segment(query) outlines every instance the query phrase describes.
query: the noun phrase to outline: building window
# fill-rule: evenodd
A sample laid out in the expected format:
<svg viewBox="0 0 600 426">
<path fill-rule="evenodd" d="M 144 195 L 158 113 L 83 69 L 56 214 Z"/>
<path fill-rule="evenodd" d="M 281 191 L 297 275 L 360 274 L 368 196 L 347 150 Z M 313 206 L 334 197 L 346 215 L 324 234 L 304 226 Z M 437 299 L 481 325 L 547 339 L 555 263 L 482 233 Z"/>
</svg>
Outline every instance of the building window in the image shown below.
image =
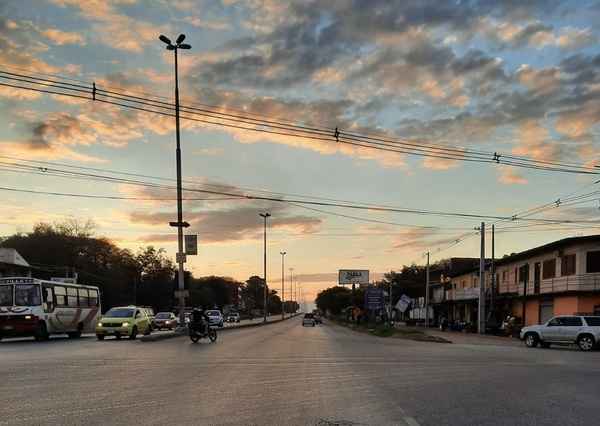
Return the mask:
<svg viewBox="0 0 600 426">
<path fill-rule="evenodd" d="M 528 265 L 526 264 L 518 269 L 518 272 L 519 282 L 526 282 L 528 274 Z"/>
<path fill-rule="evenodd" d="M 576 254 L 569 254 L 571 255 L 566 255 L 561 258 L 561 276 L 573 275 L 576 271 Z"/>
<path fill-rule="evenodd" d="M 587 252 L 586 271 L 586 273 L 596 273 L 600 272 L 600 251 L 589 251 L 591 252 Z"/>
<path fill-rule="evenodd" d="M 467 281 L 462 281 L 462 288 L 466 288 L 467 287 L 466 282 Z"/>
<path fill-rule="evenodd" d="M 508 272 L 509 271 L 506 270 L 502 271 L 502 282 L 507 282 Z"/>
<path fill-rule="evenodd" d="M 556 260 L 557 259 L 554 258 L 543 261 L 543 265 L 542 278 L 544 279 L 548 279 L 556 277 Z"/>
</svg>

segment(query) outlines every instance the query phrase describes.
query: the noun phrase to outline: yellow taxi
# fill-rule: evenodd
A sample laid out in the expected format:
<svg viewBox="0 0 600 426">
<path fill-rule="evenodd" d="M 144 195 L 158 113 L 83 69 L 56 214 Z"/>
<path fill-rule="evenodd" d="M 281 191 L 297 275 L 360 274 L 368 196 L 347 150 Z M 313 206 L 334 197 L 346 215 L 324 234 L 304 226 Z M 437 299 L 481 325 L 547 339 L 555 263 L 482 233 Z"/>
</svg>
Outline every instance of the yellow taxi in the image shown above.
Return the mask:
<svg viewBox="0 0 600 426">
<path fill-rule="evenodd" d="M 124 307 L 115 307 L 109 310 L 100 320 L 95 331 L 98 340 L 102 340 L 107 336 L 115 336 L 118 340 L 123 336 L 127 336 L 131 339 L 135 339 L 138 334 L 150 335 L 151 329 L 151 322 L 145 309 L 134 306 L 128 306 Z"/>
</svg>

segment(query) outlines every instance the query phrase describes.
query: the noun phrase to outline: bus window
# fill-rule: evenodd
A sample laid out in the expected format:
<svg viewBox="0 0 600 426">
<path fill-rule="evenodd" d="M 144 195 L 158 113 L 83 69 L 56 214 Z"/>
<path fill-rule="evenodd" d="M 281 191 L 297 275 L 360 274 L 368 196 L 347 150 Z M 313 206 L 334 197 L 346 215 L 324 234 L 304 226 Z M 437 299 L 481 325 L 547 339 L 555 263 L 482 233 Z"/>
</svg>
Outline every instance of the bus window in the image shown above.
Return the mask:
<svg viewBox="0 0 600 426">
<path fill-rule="evenodd" d="M 68 306 L 73 307 L 77 307 L 78 303 L 77 288 L 69 287 L 67 287 L 68 302 Z"/>
<path fill-rule="evenodd" d="M 65 307 L 69 306 L 67 304 L 66 291 L 65 287 L 60 286 L 56 286 L 54 289 L 56 298 L 56 306 L 59 307 Z"/>
<path fill-rule="evenodd" d="M 0 306 L 12 306 L 13 304 L 13 286 L 11 285 L 3 285 L 1 286 L 0 287 Z"/>
<path fill-rule="evenodd" d="M 80 289 L 78 290 L 79 302 L 79 306 L 82 307 L 89 307 L 89 303 L 88 290 L 86 289 Z"/>
<path fill-rule="evenodd" d="M 18 284 L 15 288 L 15 292 L 16 306 L 37 306 L 41 305 L 40 289 L 39 285 L 22 284 Z"/>
<path fill-rule="evenodd" d="M 54 309 L 54 294 L 53 287 L 44 284 L 43 287 L 44 312 L 52 312 Z"/>
<path fill-rule="evenodd" d="M 99 306 L 99 302 L 98 291 L 94 289 L 90 289 L 89 291 L 90 301 L 90 306 L 93 307 L 97 307 Z"/>
</svg>

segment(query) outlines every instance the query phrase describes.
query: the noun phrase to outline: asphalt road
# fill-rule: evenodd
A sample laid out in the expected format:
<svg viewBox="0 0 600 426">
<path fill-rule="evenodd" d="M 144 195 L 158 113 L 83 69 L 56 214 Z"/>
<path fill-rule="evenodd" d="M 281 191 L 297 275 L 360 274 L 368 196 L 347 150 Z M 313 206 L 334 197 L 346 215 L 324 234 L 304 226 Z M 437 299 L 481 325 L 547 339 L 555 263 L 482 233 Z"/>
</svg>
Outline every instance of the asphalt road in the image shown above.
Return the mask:
<svg viewBox="0 0 600 426">
<path fill-rule="evenodd" d="M 300 327 L 300 316 L 261 327 L 225 327 L 219 330 L 218 339 L 214 344 L 205 339 L 194 345 L 186 336 L 149 342 L 109 339 L 100 342 L 90 335 L 76 340 L 56 336 L 45 342 L 6 339 L 0 342 L 0 425 L 292 425 L 411 425 L 596 425 L 600 416 L 600 379 L 600 352 L 585 353 L 573 348 L 530 349 L 513 339 L 448 334 L 451 343 L 414 342 L 395 338 L 378 338 L 325 322 L 315 327 Z"/>
</svg>

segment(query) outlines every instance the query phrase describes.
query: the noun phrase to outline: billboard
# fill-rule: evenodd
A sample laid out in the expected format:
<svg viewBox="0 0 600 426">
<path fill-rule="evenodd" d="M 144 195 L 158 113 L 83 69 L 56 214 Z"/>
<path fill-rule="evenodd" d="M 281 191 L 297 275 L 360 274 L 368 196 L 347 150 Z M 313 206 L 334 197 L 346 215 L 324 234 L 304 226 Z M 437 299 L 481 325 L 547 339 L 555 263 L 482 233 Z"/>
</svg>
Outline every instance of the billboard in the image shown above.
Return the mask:
<svg viewBox="0 0 600 426">
<path fill-rule="evenodd" d="M 369 282 L 369 270 L 339 270 L 339 281 L 338 279 L 339 284 L 356 284 L 367 285 Z"/>
</svg>

